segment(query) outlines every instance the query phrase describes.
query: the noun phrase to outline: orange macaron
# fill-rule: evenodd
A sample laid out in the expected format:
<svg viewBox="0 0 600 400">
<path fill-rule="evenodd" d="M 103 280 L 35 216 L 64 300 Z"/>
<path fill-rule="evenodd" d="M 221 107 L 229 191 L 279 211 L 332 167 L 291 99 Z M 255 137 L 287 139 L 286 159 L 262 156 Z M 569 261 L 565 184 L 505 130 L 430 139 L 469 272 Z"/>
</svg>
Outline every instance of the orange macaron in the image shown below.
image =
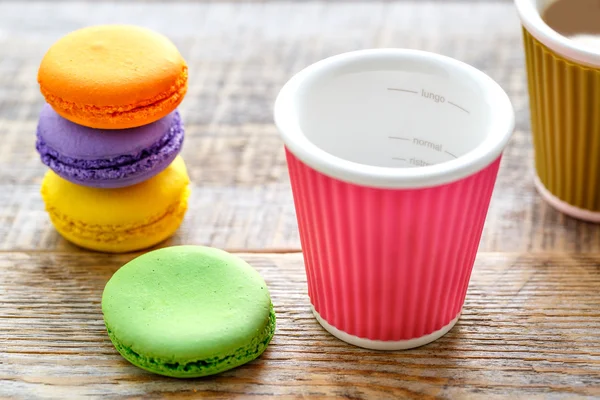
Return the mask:
<svg viewBox="0 0 600 400">
<path fill-rule="evenodd" d="M 186 62 L 174 44 L 165 36 L 146 28 L 127 25 L 102 25 L 84 28 L 70 33 L 55 42 L 43 57 L 38 72 L 38 81 L 41 92 L 47 101 L 58 114 L 75 123 L 92 128 L 107 129 L 125 129 L 145 125 L 161 119 L 177 108 L 187 92 L 188 70 Z"/>
</svg>

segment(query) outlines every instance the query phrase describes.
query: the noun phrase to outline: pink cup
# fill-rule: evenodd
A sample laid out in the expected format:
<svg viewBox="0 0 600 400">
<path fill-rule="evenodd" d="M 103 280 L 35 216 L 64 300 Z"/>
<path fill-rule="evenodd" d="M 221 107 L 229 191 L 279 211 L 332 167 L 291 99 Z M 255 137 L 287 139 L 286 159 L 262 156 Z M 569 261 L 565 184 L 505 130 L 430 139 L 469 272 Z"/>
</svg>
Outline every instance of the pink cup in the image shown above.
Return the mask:
<svg viewBox="0 0 600 400">
<path fill-rule="evenodd" d="M 317 62 L 297 74 L 282 88 L 275 105 L 274 118 L 285 145 L 307 276 L 309 295 L 315 317 L 326 330 L 343 341 L 366 348 L 386 350 L 406 349 L 426 344 L 442 336 L 454 326 L 461 312 L 502 154 L 514 130 L 514 112 L 507 94 L 488 76 L 470 66 L 447 57 L 420 51 L 397 49 L 377 49 L 346 53 Z"/>
</svg>

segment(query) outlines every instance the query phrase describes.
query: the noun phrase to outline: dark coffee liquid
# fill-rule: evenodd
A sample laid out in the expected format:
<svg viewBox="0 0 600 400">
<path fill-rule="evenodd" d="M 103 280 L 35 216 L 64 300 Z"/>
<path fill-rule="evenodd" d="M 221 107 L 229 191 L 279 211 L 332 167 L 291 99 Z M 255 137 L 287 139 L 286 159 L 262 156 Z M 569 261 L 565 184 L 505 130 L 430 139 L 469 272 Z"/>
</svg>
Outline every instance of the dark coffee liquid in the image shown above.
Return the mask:
<svg viewBox="0 0 600 400">
<path fill-rule="evenodd" d="M 543 20 L 555 31 L 565 36 L 572 36 L 584 34 L 593 35 L 600 35 L 600 0 L 559 0 L 554 2 L 543 11 L 542 16 Z"/>
</svg>

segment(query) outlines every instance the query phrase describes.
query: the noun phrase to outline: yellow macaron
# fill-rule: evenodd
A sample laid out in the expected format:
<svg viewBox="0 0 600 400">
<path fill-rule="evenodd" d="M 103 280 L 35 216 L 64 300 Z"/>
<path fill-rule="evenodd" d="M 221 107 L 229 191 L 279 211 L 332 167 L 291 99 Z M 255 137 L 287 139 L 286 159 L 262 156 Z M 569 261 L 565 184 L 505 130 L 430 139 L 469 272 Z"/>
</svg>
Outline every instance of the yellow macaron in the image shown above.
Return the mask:
<svg viewBox="0 0 600 400">
<path fill-rule="evenodd" d="M 188 173 L 183 159 L 179 155 L 165 170 L 148 180 L 132 186 L 113 189 L 102 189 L 73 184 L 51 171 L 47 171 L 42 184 L 41 193 L 52 223 L 60 234 L 67 240 L 81 247 L 102 252 L 121 253 L 140 250 L 156 245 L 173 235 L 179 227 L 187 210 L 187 201 L 190 193 Z"/>
</svg>

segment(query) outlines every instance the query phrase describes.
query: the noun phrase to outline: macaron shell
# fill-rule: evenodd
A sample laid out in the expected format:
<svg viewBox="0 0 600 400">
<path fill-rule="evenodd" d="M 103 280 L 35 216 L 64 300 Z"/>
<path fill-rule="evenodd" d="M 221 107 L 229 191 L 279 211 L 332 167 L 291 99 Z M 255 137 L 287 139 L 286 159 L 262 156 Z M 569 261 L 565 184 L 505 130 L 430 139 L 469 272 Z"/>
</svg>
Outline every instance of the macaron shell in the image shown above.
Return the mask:
<svg viewBox="0 0 600 400">
<path fill-rule="evenodd" d="M 61 177 L 67 179 L 73 183 L 84 186 L 97 188 L 112 189 L 136 185 L 151 178 L 166 168 L 176 158 L 177 154 L 173 152 L 151 166 L 130 176 L 123 177 L 118 169 L 114 169 L 114 178 L 105 180 L 91 180 L 86 176 L 88 171 L 76 171 L 78 172 L 76 176 L 71 175 L 67 177 L 68 171 L 63 170 Z"/>
<path fill-rule="evenodd" d="M 187 90 L 187 65 L 175 45 L 165 36 L 146 28 L 128 25 L 101 25 L 84 28 L 65 35 L 51 46 L 43 58 L 38 71 L 38 80 L 42 94 L 59 114 L 75 123 L 95 128 L 120 129 L 144 125 L 164 117 L 176 108 L 182 100 Z"/>
<path fill-rule="evenodd" d="M 267 286 L 262 277 L 242 259 L 221 250 L 199 246 L 174 246 L 147 253 L 131 261 L 116 272 L 105 287 L 102 299 L 102 308 L 106 325 L 112 338 L 122 353 L 127 353 L 148 369 L 154 372 L 176 376 L 198 376 L 256 358 L 265 348 L 273 334 L 274 324 L 271 301 Z M 139 360 L 154 360 L 150 364 Z"/>
<path fill-rule="evenodd" d="M 187 210 L 189 191 L 187 190 L 182 194 L 180 202 L 167 209 L 164 215 L 158 219 L 136 227 L 113 226 L 109 227 L 103 227 L 104 231 L 89 231 L 87 225 L 75 223 L 58 218 L 54 214 L 50 214 L 51 221 L 59 234 L 68 241 L 83 248 L 95 251 L 109 253 L 125 253 L 147 249 L 164 241 L 176 233 L 182 223 Z"/>
<path fill-rule="evenodd" d="M 75 221 L 82 221 L 89 225 L 108 225 L 133 226 L 162 214 L 167 206 L 178 202 L 182 193 L 189 183 L 189 179 L 183 159 L 179 155 L 169 167 L 151 179 L 132 186 L 122 188 L 108 189 L 92 188 L 74 184 L 60 177 L 52 171 L 48 171 L 42 184 L 42 192 L 44 199 L 54 212 L 66 216 Z"/>
<path fill-rule="evenodd" d="M 98 129 L 111 129 L 118 130 L 138 127 L 153 122 L 162 118 L 178 107 L 182 101 L 187 91 L 187 85 L 176 89 L 178 90 L 168 97 L 146 106 L 136 108 L 130 107 L 132 109 L 125 111 L 119 111 L 125 107 L 109 107 L 97 108 L 84 106 L 80 107 L 64 101 L 51 95 L 45 94 L 46 101 L 50 103 L 58 114 L 74 123 Z"/>
<path fill-rule="evenodd" d="M 112 167 L 100 168 L 94 168 L 94 165 L 98 165 L 100 161 L 89 161 L 86 168 L 69 166 L 61 163 L 56 159 L 46 154 L 42 155 L 43 162 L 62 178 L 78 185 L 99 188 L 118 188 L 130 186 L 143 182 L 153 177 L 169 166 L 178 155 L 182 144 L 182 137 L 175 137 L 172 141 L 168 143 L 156 154 L 149 155 L 132 164 Z"/>
<path fill-rule="evenodd" d="M 58 115 L 48 104 L 42 110 L 38 125 L 36 147 L 43 163 L 63 178 L 79 185 L 102 188 L 116 188 L 134 185 L 150 178 L 167 168 L 180 152 L 184 141 L 184 127 L 177 109 L 165 117 L 151 124 L 122 131 L 94 129 L 75 124 Z"/>
<path fill-rule="evenodd" d="M 169 167 L 151 179 L 135 185 L 122 188 L 110 189 L 92 188 L 74 184 L 60 177 L 52 171 L 48 171 L 42 183 L 41 193 L 52 222 L 60 234 L 68 240 L 83 247 L 100 251 L 120 252 L 131 251 L 151 246 L 172 235 L 180 224 L 187 209 L 187 199 L 189 195 L 189 179 L 183 159 L 179 155 Z"/>
<path fill-rule="evenodd" d="M 47 102 L 40 111 L 38 126 L 38 134 L 48 146 L 55 150 L 63 156 L 86 160 L 108 159 L 128 154 L 136 154 L 152 146 L 171 129 L 178 110 L 173 111 L 163 118 L 147 125 L 124 130 L 111 130 L 95 129 L 76 124 L 60 116 Z"/>
<path fill-rule="evenodd" d="M 265 326 L 264 330 L 245 346 L 239 349 L 232 355 L 220 357 L 215 357 L 209 360 L 201 360 L 197 362 L 181 363 L 176 362 L 172 363 L 165 363 L 153 357 L 147 357 L 134 351 L 130 348 L 126 346 L 114 335 L 112 331 L 108 330 L 108 334 L 111 341 L 119 353 L 128 361 L 134 365 L 147 371 L 158 374 L 176 378 L 194 378 L 207 376 L 217 374 L 238 367 L 256 359 L 266 350 L 274 334 L 276 326 L 276 314 L 271 306 L 268 324 Z"/>
</svg>

